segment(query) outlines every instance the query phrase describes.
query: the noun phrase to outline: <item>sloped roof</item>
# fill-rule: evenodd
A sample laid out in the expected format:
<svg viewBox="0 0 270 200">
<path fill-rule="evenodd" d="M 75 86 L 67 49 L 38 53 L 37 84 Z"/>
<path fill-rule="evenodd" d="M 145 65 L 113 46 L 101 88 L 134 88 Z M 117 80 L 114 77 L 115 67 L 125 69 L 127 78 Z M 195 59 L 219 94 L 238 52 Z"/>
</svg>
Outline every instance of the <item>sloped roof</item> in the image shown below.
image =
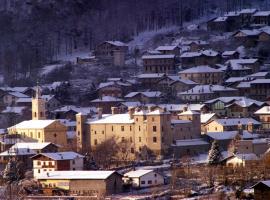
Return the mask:
<svg viewBox="0 0 270 200">
<path fill-rule="evenodd" d="M 252 118 L 229 118 L 227 119 L 217 119 L 213 120 L 220 124 L 224 126 L 235 126 L 239 124 L 246 125 L 250 124 L 251 122 L 254 125 L 260 125 L 261 123 Z"/>
<path fill-rule="evenodd" d="M 134 123 L 134 119 L 130 119 L 130 118 L 129 114 L 111 114 L 107 115 L 103 115 L 101 119 L 93 119 L 88 122 L 90 124 L 129 124 Z"/>
<path fill-rule="evenodd" d="M 143 54 L 142 59 L 171 59 L 175 58 L 175 55 L 160 54 L 156 55 L 158 54 L 154 54 L 150 55 L 144 55 Z"/>
<path fill-rule="evenodd" d="M 179 72 L 179 74 L 192 73 L 218 73 L 218 72 L 222 73 L 222 70 L 213 68 L 208 66 L 196 66 L 198 67 L 193 67 Z"/>
<path fill-rule="evenodd" d="M 134 178 L 138 178 L 143 176 L 151 172 L 153 172 L 153 170 L 133 170 L 135 171 L 131 171 L 124 174 L 125 177 Z"/>
<path fill-rule="evenodd" d="M 47 173 L 43 173 L 39 176 L 35 177 L 38 179 L 52 179 L 50 180 L 59 179 L 70 179 L 77 180 L 82 179 L 86 180 L 88 179 L 97 180 L 101 180 L 106 179 L 114 173 L 116 173 L 116 171 L 99 171 L 101 170 L 95 171 L 82 171 L 76 170 L 74 171 L 51 171 Z"/>
<path fill-rule="evenodd" d="M 216 113 L 203 113 L 202 115 L 201 113 L 200 120 L 201 118 L 201 123 L 206 123 L 216 115 Z"/>
<path fill-rule="evenodd" d="M 75 152 L 69 151 L 65 152 L 61 152 L 51 153 L 41 153 L 36 155 L 31 158 L 34 159 L 38 156 L 41 155 L 52 159 L 53 160 L 72 160 L 76 158 L 83 158 L 84 156 Z"/>
<path fill-rule="evenodd" d="M 9 128 L 25 129 L 38 129 L 45 128 L 53 123 L 57 121 L 58 120 L 27 120 L 29 121 L 24 121 Z"/>
<path fill-rule="evenodd" d="M 255 114 L 270 114 L 270 106 L 265 106 L 261 108 L 254 113 Z"/>
</svg>

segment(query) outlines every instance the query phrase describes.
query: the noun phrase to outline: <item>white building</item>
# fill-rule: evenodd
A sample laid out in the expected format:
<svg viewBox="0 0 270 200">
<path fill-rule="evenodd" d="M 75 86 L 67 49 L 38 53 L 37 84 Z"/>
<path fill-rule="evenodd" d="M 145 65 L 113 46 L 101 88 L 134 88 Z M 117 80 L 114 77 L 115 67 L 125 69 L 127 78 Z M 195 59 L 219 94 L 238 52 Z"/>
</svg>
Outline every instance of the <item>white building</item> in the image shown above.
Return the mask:
<svg viewBox="0 0 270 200">
<path fill-rule="evenodd" d="M 136 171 L 131 171 L 125 174 L 124 175 L 123 179 L 125 184 L 131 183 L 133 187 L 140 188 L 150 187 L 152 186 L 163 185 L 164 183 L 164 177 L 160 174 L 152 170 L 134 170 Z"/>
</svg>

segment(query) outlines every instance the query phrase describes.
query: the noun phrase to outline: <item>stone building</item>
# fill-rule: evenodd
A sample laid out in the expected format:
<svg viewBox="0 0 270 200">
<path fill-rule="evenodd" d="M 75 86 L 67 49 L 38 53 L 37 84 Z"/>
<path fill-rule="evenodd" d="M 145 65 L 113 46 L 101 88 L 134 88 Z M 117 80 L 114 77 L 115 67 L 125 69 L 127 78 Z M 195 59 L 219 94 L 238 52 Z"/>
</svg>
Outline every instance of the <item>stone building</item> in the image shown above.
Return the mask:
<svg viewBox="0 0 270 200">
<path fill-rule="evenodd" d="M 112 108 L 112 114 L 106 115 L 102 115 L 102 111 L 100 109 L 97 118 L 93 119 L 88 119 L 82 114 L 77 114 L 77 123 L 78 151 L 83 152 L 93 150 L 104 141 L 113 137 L 120 141 L 126 141 L 130 142 L 130 151 L 133 155 L 134 158 L 136 153 L 139 157 L 144 147 L 150 150 L 156 155 L 167 155 L 170 149 L 173 140 L 188 138 L 195 138 L 200 137 L 200 114 L 192 111 L 183 112 L 177 119 L 173 118 L 170 112 L 166 111 L 166 109 L 158 109 L 154 110 L 151 106 L 147 110 L 130 108 L 128 113 L 123 114 L 119 114 L 114 110 L 117 108 Z"/>
</svg>

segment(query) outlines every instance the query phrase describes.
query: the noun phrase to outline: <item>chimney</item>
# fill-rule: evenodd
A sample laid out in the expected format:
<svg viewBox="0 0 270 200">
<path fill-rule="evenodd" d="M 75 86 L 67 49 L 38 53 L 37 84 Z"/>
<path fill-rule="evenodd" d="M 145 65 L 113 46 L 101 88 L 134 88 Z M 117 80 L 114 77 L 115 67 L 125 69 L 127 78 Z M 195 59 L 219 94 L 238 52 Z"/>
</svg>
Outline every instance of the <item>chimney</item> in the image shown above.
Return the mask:
<svg viewBox="0 0 270 200">
<path fill-rule="evenodd" d="M 152 106 L 148 106 L 148 112 L 152 112 L 153 111 L 153 107 Z"/>
<path fill-rule="evenodd" d="M 253 133 L 253 124 L 254 123 L 250 122 L 248 124 L 247 130 L 248 128 L 248 132 Z"/>
<path fill-rule="evenodd" d="M 98 109 L 97 107 L 98 115 L 98 119 L 101 119 L 102 117 L 102 115 L 103 109 L 99 107 Z"/>
<path fill-rule="evenodd" d="M 183 108 L 183 112 L 186 112 L 188 109 L 185 105 Z"/>
<path fill-rule="evenodd" d="M 118 108 L 116 107 L 111 107 L 112 115 L 118 114 Z"/>
<path fill-rule="evenodd" d="M 129 107 L 128 110 L 129 118 L 132 119 L 135 117 L 133 115 L 135 110 L 133 107 Z"/>
</svg>

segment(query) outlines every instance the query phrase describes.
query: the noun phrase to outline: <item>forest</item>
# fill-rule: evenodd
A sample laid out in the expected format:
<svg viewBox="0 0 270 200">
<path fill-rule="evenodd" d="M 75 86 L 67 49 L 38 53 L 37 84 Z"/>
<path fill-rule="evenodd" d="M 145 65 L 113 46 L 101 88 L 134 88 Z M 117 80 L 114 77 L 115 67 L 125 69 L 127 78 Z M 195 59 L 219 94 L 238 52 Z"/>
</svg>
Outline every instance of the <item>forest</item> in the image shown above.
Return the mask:
<svg viewBox="0 0 270 200">
<path fill-rule="evenodd" d="M 224 1 L 216 0 L 195 0 L 191 1 L 177 0 L 75 0 L 48 0 L 44 1 L 36 0 L 5 0 L 0 2 L 0 71 L 3 75 L 7 84 L 12 80 L 16 80 L 28 78 L 35 78 L 37 70 L 45 64 L 51 64 L 57 61 L 60 54 L 69 54 L 78 48 L 91 51 L 99 42 L 106 40 L 120 40 L 126 42 L 130 41 L 132 37 L 145 30 L 156 30 L 165 26 L 176 25 L 181 27 L 184 22 L 188 22 L 201 17 L 215 14 L 219 14 L 233 10 L 252 7 L 252 3 L 256 2 L 256 6 L 268 6 L 268 1 L 264 0 L 228 0 Z"/>
</svg>

